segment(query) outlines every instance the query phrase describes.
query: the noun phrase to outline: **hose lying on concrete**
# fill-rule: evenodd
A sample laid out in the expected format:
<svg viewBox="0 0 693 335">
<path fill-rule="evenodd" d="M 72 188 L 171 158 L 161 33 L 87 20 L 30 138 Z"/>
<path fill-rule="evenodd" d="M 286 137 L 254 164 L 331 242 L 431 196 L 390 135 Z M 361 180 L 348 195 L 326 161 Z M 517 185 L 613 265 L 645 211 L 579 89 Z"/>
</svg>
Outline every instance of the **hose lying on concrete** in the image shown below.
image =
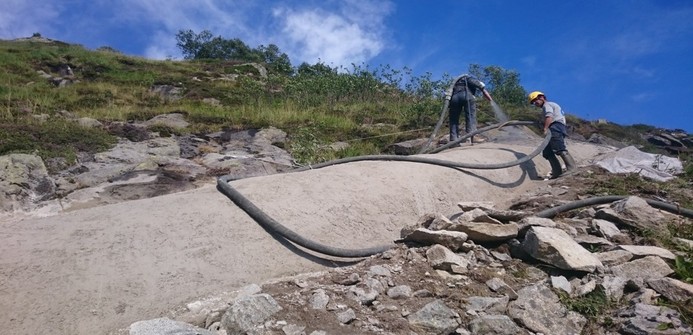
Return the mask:
<svg viewBox="0 0 693 335">
<path fill-rule="evenodd" d="M 383 252 L 392 248 L 394 244 L 378 246 L 364 249 L 347 249 L 332 247 L 313 241 L 302 236 L 281 224 L 265 213 L 239 192 L 229 185 L 231 178 L 229 175 L 218 178 L 217 185 L 217 189 L 225 195 L 263 227 L 300 246 L 326 255 L 349 258 L 366 257 Z"/>
<path fill-rule="evenodd" d="M 379 253 L 392 248 L 394 244 L 362 249 L 348 249 L 331 247 L 311 240 L 304 237 L 279 223 L 260 209 L 228 183 L 234 179 L 230 174 L 217 179 L 217 189 L 231 200 L 264 228 L 269 230 L 294 243 L 307 249 L 331 256 L 348 258 L 365 257 Z M 502 169 L 522 164 L 539 154 L 550 141 L 550 134 L 548 134 L 540 145 L 531 153 L 526 156 L 511 162 L 491 164 L 461 163 L 424 157 L 408 156 L 384 155 L 359 156 L 340 159 L 295 169 L 287 172 L 296 172 L 359 161 L 401 161 L 436 165 L 455 168 L 480 169 Z M 523 125 L 533 123 L 525 121 L 512 121 L 486 127 L 469 134 L 456 142 L 449 143 L 449 147 L 460 142 L 470 136 L 486 131 L 509 125 Z"/>
<path fill-rule="evenodd" d="M 366 257 L 383 252 L 392 248 L 394 244 L 384 245 L 361 249 L 351 249 L 331 247 L 306 238 L 284 226 L 265 213 L 231 186 L 229 182 L 235 179 L 229 175 L 218 178 L 217 189 L 231 200 L 264 228 L 302 247 L 326 255 L 347 258 L 357 258 Z M 409 156 L 379 155 L 351 157 L 299 168 L 286 172 L 296 172 L 359 161 L 402 161 L 437 165 L 456 168 L 479 169 L 503 169 L 524 163 L 539 154 L 548 144 L 551 138 L 550 132 L 535 150 L 526 156 L 517 160 L 505 163 L 487 164 L 461 163 L 423 157 Z M 559 213 L 578 208 L 621 200 L 625 196 L 607 196 L 582 200 L 566 204 L 539 212 L 535 216 L 549 218 L 553 217 Z M 508 125 L 517 125 L 532 124 L 532 122 L 520 121 L 510 121 L 505 123 L 482 128 L 442 147 L 427 152 L 434 153 L 453 146 L 467 138 L 486 131 Z M 662 202 L 646 199 L 648 203 L 654 207 L 666 210 L 673 213 L 693 218 L 693 211 Z"/>
<path fill-rule="evenodd" d="M 538 212 L 534 216 L 545 218 L 550 218 L 554 217 L 560 213 L 579 208 L 595 205 L 609 203 L 627 198 L 627 196 L 602 196 L 598 197 L 594 197 L 572 202 Z M 644 199 L 652 207 L 668 211 L 668 212 L 690 218 L 693 218 L 693 210 L 684 208 L 668 203 L 650 199 Z"/>
</svg>

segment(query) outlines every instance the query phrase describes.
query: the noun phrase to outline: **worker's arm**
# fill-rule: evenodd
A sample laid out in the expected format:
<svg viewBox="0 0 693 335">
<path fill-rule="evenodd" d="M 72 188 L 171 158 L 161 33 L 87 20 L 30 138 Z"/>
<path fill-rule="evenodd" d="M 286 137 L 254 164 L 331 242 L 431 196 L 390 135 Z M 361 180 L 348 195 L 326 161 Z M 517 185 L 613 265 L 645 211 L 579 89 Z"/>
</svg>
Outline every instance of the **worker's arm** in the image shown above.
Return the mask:
<svg viewBox="0 0 693 335">
<path fill-rule="evenodd" d="M 549 116 L 546 116 L 545 119 L 543 133 L 546 134 L 548 133 L 550 125 L 553 123 L 553 117 Z"/>
<path fill-rule="evenodd" d="M 489 101 L 493 101 L 493 100 L 489 92 L 484 88 L 483 90 L 482 88 L 482 92 L 485 98 Z"/>
</svg>

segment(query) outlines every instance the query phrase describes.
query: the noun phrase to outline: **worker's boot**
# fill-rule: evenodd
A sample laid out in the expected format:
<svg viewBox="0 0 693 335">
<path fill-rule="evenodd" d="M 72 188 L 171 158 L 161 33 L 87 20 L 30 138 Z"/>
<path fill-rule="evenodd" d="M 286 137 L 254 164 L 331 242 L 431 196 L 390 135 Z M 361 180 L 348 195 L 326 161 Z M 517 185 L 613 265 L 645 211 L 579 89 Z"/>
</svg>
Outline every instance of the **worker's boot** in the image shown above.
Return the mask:
<svg viewBox="0 0 693 335">
<path fill-rule="evenodd" d="M 551 174 L 550 179 L 555 179 L 559 177 L 562 173 L 562 168 L 560 162 L 556 156 L 552 155 L 548 160 L 551 166 Z"/>
<path fill-rule="evenodd" d="M 450 127 L 450 133 L 449 138 L 450 142 L 453 142 L 458 140 L 459 138 L 459 125 L 455 124 L 451 124 Z"/>
<path fill-rule="evenodd" d="M 576 164 L 573 158 L 568 151 L 562 151 L 558 153 L 564 162 L 566 167 L 566 170 L 569 171 L 573 170 L 576 168 Z"/>
</svg>

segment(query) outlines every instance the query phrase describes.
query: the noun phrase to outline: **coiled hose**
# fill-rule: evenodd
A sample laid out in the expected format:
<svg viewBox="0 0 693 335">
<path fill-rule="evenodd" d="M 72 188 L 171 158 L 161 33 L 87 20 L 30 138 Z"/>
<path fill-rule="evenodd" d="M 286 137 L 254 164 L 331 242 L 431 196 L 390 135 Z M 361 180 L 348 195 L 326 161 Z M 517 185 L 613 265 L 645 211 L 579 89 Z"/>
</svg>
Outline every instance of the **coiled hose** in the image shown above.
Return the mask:
<svg viewBox="0 0 693 335">
<path fill-rule="evenodd" d="M 325 245 L 302 236 L 278 222 L 264 212 L 231 186 L 229 182 L 235 180 L 232 176 L 227 175 L 217 178 L 217 189 L 231 200 L 264 228 L 298 245 L 310 250 L 326 255 L 345 258 L 359 258 L 366 257 L 383 252 L 392 248 L 394 244 L 383 245 L 360 249 L 354 249 L 338 248 Z M 359 161 L 401 161 L 437 165 L 447 167 L 473 169 L 501 169 L 519 165 L 531 159 L 540 153 L 548 144 L 551 138 L 550 132 L 545 137 L 542 143 L 531 153 L 517 160 L 505 163 L 487 164 L 462 163 L 424 157 L 408 156 L 383 155 L 361 156 L 339 159 L 318 164 L 298 168 L 285 173 L 296 172 Z M 585 199 L 573 202 L 539 212 L 535 216 L 550 218 L 562 212 L 591 205 L 607 203 L 626 198 L 623 196 L 608 196 Z M 428 153 L 435 153 L 451 147 L 474 135 L 493 129 L 500 128 L 507 125 L 520 125 L 533 124 L 533 122 L 523 121 L 511 121 L 490 126 L 482 128 L 442 147 L 425 152 Z M 649 205 L 677 214 L 693 218 L 693 211 L 675 206 L 664 202 L 646 199 Z"/>
<path fill-rule="evenodd" d="M 331 247 L 308 239 L 281 224 L 265 213 L 228 183 L 234 180 L 233 176 L 227 175 L 217 178 L 217 189 L 231 200 L 240 208 L 263 227 L 294 243 L 307 249 L 331 256 L 349 258 L 365 257 L 379 253 L 392 248 L 394 244 L 384 245 L 361 249 L 348 249 Z M 551 137 L 548 133 L 542 143 L 531 153 L 526 156 L 511 162 L 491 164 L 463 163 L 423 157 L 410 156 L 380 155 L 350 157 L 298 168 L 285 173 L 297 172 L 341 164 L 360 161 L 401 161 L 436 165 L 445 167 L 475 169 L 502 169 L 518 165 L 530 160 L 541 152 L 549 142 Z M 457 141 L 449 143 L 447 147 L 451 147 L 469 137 L 485 131 L 502 127 L 508 125 L 521 125 L 532 124 L 532 122 L 522 121 L 510 121 L 505 123 L 493 125 L 480 129 L 461 138 Z"/>
</svg>

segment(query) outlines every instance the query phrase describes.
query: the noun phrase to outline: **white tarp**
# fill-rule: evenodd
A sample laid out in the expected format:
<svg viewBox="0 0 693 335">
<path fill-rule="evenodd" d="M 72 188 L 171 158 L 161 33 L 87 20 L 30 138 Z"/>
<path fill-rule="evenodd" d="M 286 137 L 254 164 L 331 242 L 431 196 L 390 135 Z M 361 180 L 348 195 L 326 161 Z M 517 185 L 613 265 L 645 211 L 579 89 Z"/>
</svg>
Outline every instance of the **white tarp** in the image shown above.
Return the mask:
<svg viewBox="0 0 693 335">
<path fill-rule="evenodd" d="M 659 181 L 667 181 L 671 179 L 676 175 L 682 173 L 683 169 L 682 163 L 679 159 L 666 156 L 642 152 L 633 146 L 629 146 L 608 154 L 594 163 L 612 173 L 638 173 L 644 177 Z"/>
</svg>

